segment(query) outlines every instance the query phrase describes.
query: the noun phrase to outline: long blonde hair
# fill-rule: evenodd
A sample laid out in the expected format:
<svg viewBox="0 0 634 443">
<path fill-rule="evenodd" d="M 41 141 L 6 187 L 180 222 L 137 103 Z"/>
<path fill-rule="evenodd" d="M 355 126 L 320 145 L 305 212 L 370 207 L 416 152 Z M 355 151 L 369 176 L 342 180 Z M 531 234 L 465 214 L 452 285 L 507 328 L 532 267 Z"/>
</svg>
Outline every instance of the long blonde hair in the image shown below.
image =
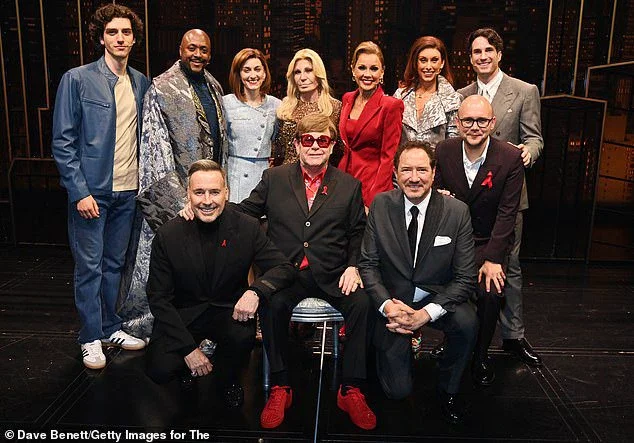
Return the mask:
<svg viewBox="0 0 634 443">
<path fill-rule="evenodd" d="M 283 120 L 292 120 L 292 114 L 299 102 L 299 92 L 294 80 L 294 68 L 297 61 L 305 59 L 311 62 L 314 73 L 318 81 L 318 85 L 319 97 L 317 102 L 320 113 L 330 117 L 333 112 L 333 107 L 331 101 L 333 99 L 330 93 L 330 87 L 327 80 L 325 67 L 321 58 L 315 51 L 306 48 L 297 51 L 293 58 L 289 63 L 286 75 L 287 81 L 287 93 L 277 111 L 277 117 Z"/>
</svg>

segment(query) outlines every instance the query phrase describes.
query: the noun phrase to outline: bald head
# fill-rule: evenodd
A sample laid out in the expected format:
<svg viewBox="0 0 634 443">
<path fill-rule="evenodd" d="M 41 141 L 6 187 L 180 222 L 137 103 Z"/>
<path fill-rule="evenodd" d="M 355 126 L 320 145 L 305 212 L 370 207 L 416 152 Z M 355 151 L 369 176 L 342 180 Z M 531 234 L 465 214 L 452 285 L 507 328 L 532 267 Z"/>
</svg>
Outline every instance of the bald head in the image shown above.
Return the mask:
<svg viewBox="0 0 634 443">
<path fill-rule="evenodd" d="M 491 104 L 483 96 L 473 95 L 466 98 L 462 103 L 457 114 L 456 119 L 461 138 L 463 139 L 465 148 L 481 152 L 484 148 L 495 125 L 495 118 Z"/>
<path fill-rule="evenodd" d="M 193 29 L 186 32 L 182 38 L 179 52 L 180 54 L 181 66 L 188 71 L 194 74 L 200 74 L 209 62 L 211 57 L 211 43 L 208 34 L 199 29 Z"/>
<path fill-rule="evenodd" d="M 469 109 L 476 109 L 480 112 L 486 113 L 488 119 L 489 118 L 493 117 L 493 110 L 491 105 L 487 99 L 480 95 L 472 95 L 465 98 L 461 105 L 459 109 L 459 115 L 463 115 L 461 111 Z"/>
</svg>

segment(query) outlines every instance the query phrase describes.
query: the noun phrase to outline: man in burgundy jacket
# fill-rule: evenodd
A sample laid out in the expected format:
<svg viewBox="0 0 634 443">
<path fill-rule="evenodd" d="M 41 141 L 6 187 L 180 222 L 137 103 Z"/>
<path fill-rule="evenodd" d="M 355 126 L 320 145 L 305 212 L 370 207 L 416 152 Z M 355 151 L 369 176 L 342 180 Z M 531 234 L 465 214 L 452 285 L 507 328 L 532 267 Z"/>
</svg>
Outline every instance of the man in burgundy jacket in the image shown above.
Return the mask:
<svg viewBox="0 0 634 443">
<path fill-rule="evenodd" d="M 461 138 L 446 139 L 437 146 L 437 166 L 434 187 L 446 190 L 469 206 L 471 215 L 476 252 L 476 263 L 478 267 L 477 306 L 480 327 L 474 353 L 472 375 L 475 382 L 487 386 L 493 383 L 496 374 L 487 357 L 487 352 L 493 336 L 504 293 L 505 273 L 509 255 L 514 239 L 514 225 L 519 206 L 524 174 L 521 151 L 509 144 L 490 137 L 496 122 L 491 105 L 484 97 L 475 95 L 466 98 L 459 109 L 457 123 Z"/>
</svg>

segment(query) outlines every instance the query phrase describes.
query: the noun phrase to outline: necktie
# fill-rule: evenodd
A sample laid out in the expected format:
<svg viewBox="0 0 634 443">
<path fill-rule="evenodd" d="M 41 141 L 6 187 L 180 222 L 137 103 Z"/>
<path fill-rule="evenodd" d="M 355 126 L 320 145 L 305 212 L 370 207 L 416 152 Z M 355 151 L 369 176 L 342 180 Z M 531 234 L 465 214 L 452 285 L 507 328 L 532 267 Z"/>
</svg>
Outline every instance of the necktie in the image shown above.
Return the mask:
<svg viewBox="0 0 634 443">
<path fill-rule="evenodd" d="M 491 104 L 492 101 L 492 97 L 491 97 L 487 88 L 482 88 L 481 95 L 485 97 Z"/>
<path fill-rule="evenodd" d="M 414 262 L 416 252 L 417 242 L 418 221 L 417 219 L 419 212 L 418 208 L 416 206 L 412 206 L 410 210 L 412 217 L 411 221 L 407 229 L 410 248 L 412 259 Z"/>
</svg>

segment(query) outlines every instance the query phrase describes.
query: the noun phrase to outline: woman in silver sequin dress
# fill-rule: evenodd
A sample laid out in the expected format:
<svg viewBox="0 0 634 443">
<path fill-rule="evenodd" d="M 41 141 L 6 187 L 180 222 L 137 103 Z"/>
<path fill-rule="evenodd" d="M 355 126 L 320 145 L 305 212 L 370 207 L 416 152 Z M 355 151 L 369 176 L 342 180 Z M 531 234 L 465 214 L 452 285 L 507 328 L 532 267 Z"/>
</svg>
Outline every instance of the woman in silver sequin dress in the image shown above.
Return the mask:
<svg viewBox="0 0 634 443">
<path fill-rule="evenodd" d="M 460 94 L 455 91 L 452 85 L 453 79 L 445 45 L 440 39 L 432 36 L 422 36 L 414 42 L 409 52 L 408 60 L 401 86 L 393 96 L 403 100 L 405 107 L 403 117 L 403 129 L 401 139 L 401 143 L 412 140 L 427 141 L 434 147 L 441 141 L 450 137 L 459 136 L 455 120 L 462 98 Z"/>
</svg>

